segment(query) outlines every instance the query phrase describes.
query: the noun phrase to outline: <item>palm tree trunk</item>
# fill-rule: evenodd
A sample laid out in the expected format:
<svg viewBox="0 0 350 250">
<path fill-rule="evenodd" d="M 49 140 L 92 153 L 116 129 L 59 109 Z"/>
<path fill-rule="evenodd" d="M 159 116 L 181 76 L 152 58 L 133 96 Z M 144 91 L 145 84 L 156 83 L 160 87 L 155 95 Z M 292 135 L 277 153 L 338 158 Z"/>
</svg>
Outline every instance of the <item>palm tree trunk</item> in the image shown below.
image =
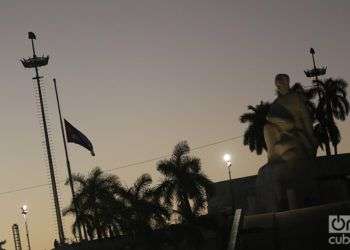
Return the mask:
<svg viewBox="0 0 350 250">
<path fill-rule="evenodd" d="M 114 232 L 111 225 L 108 226 L 109 236 L 110 238 L 114 238 L 115 237 Z"/>
<path fill-rule="evenodd" d="M 98 220 L 95 220 L 94 226 L 96 231 L 97 237 L 99 240 L 102 239 L 101 228 L 100 229 L 100 224 Z"/>
<path fill-rule="evenodd" d="M 97 226 L 96 229 L 97 237 L 99 240 L 103 238 L 101 232 L 101 230 L 99 226 Z"/>
<path fill-rule="evenodd" d="M 327 97 L 326 95 L 327 109 L 327 117 L 329 118 L 325 118 L 328 120 L 327 123 L 329 125 L 330 122 L 334 123 L 333 114 L 332 110 L 331 105 L 328 98 Z M 327 155 L 330 156 L 331 154 L 330 143 L 332 140 L 332 139 L 331 135 L 329 131 L 327 131 L 330 140 L 328 141 L 328 145 L 327 144 L 326 147 Z M 327 146 L 328 146 L 328 152 L 327 150 Z M 328 127 L 330 126 L 326 126 Z"/>
<path fill-rule="evenodd" d="M 326 152 L 327 156 L 330 156 L 331 155 L 331 151 L 330 144 L 328 141 L 327 143 L 325 143 Z"/>
<path fill-rule="evenodd" d="M 88 229 L 88 233 L 90 240 L 94 240 L 95 236 L 94 231 L 92 225 L 91 228 Z"/>
<path fill-rule="evenodd" d="M 338 154 L 337 145 L 332 146 L 334 147 L 334 155 L 337 155 Z"/>
<path fill-rule="evenodd" d="M 331 155 L 331 150 L 330 145 L 329 134 L 326 124 L 325 126 L 326 122 L 326 121 L 322 119 L 319 119 L 320 124 L 322 129 L 327 136 L 327 141 L 324 141 L 326 151 L 326 155 L 329 156 Z"/>
<path fill-rule="evenodd" d="M 102 229 L 102 236 L 103 238 L 107 238 L 107 233 L 105 229 Z"/>
<path fill-rule="evenodd" d="M 83 231 L 85 240 L 89 240 L 87 232 L 86 225 L 84 224 L 81 226 L 83 227 Z"/>
<path fill-rule="evenodd" d="M 102 239 L 101 228 L 101 223 L 97 210 L 96 205 L 95 203 L 94 211 L 94 215 L 93 226 L 94 226 L 96 231 L 97 237 L 99 240 Z"/>
<path fill-rule="evenodd" d="M 182 196 L 182 202 L 184 206 L 186 215 L 185 214 L 186 218 L 184 218 L 188 221 L 192 219 L 193 216 L 191 207 L 188 197 L 189 196 L 185 193 L 184 193 L 180 196 Z"/>
</svg>

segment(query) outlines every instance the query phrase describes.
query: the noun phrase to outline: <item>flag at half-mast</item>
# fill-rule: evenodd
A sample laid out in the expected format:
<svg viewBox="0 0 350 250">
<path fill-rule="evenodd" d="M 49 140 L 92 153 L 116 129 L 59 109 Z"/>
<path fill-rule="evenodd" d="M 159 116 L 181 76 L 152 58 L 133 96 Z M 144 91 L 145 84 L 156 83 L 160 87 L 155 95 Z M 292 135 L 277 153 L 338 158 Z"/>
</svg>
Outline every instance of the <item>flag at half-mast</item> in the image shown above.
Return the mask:
<svg viewBox="0 0 350 250">
<path fill-rule="evenodd" d="M 92 156 L 95 156 L 93 146 L 90 140 L 81 132 L 72 125 L 65 119 L 64 120 L 65 124 L 65 128 L 67 137 L 67 141 L 70 143 L 74 143 L 79 145 L 89 150 Z"/>
</svg>

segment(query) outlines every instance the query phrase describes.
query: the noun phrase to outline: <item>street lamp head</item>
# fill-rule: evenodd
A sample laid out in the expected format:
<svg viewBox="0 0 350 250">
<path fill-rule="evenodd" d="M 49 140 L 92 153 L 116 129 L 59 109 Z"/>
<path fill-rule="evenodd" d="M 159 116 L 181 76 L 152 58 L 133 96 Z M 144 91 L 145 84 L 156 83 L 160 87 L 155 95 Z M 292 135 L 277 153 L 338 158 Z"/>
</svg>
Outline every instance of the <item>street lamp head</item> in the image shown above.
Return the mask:
<svg viewBox="0 0 350 250">
<path fill-rule="evenodd" d="M 223 158 L 225 162 L 227 167 L 230 167 L 231 165 L 231 155 L 229 154 L 225 154 L 223 157 Z"/>
<path fill-rule="evenodd" d="M 36 36 L 34 32 L 28 32 L 28 39 L 36 39 Z"/>
<path fill-rule="evenodd" d="M 28 206 L 26 205 L 22 205 L 21 207 L 21 211 L 22 215 L 26 216 L 24 215 L 28 214 L 29 210 L 28 211 Z"/>
<path fill-rule="evenodd" d="M 37 56 L 35 57 L 34 57 L 26 59 L 24 58 L 20 60 L 25 68 L 32 68 L 46 66 L 48 64 L 49 60 L 49 56 Z"/>
<path fill-rule="evenodd" d="M 223 157 L 223 158 L 225 162 L 229 162 L 231 159 L 231 155 L 229 154 L 225 154 Z"/>
</svg>

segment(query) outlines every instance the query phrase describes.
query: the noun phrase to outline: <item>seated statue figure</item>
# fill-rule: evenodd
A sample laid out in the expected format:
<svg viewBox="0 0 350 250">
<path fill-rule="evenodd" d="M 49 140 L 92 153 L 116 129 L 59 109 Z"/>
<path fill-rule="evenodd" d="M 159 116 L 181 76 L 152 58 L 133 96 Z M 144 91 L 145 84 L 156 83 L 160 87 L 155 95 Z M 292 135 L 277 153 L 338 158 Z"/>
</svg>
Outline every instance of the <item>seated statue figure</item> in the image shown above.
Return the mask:
<svg viewBox="0 0 350 250">
<path fill-rule="evenodd" d="M 289 81 L 290 83 L 289 76 L 285 74 L 278 74 L 275 79 L 275 84 L 277 88 L 277 92 L 278 96 L 271 105 L 267 118 L 267 122 L 264 128 L 264 136 L 267 148 L 268 162 L 283 162 L 293 160 L 312 158 L 316 156 L 317 146 L 317 142 L 313 133 L 312 121 L 303 95 L 294 91 L 290 90 Z"/>
</svg>

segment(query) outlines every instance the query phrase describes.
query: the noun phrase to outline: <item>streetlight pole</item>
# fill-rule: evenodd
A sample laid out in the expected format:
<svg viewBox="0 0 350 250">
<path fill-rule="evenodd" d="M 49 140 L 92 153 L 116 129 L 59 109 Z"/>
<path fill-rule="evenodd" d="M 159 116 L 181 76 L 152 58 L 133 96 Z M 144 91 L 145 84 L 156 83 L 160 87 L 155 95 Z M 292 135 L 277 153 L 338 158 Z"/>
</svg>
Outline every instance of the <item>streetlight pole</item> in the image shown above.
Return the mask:
<svg viewBox="0 0 350 250">
<path fill-rule="evenodd" d="M 22 250 L 22 248 L 20 236 L 19 228 L 17 224 L 13 224 L 12 229 L 13 236 L 14 242 L 15 250 Z"/>
<path fill-rule="evenodd" d="M 309 70 L 305 70 L 304 72 L 307 77 L 310 78 L 315 78 L 314 81 L 317 85 L 319 80 L 319 78 L 318 77 L 326 74 L 327 68 L 328 67 L 318 67 L 316 66 L 315 57 L 315 52 L 314 48 L 311 48 L 310 51 L 310 53 L 312 57 L 313 64 L 313 68 Z"/>
<path fill-rule="evenodd" d="M 29 211 L 28 212 L 28 207 L 27 205 L 23 205 L 21 208 L 21 212 L 24 218 L 25 224 L 26 234 L 27 240 L 28 250 L 31 250 L 30 240 L 29 236 L 29 232 L 27 220 L 26 214 L 27 215 Z"/>
<path fill-rule="evenodd" d="M 47 115 L 45 111 L 42 89 L 42 84 L 40 80 L 43 77 L 39 75 L 39 67 L 46 66 L 49 60 L 49 56 L 37 56 L 35 51 L 34 40 L 36 40 L 36 36 L 33 32 L 29 32 L 28 37 L 31 41 L 33 54 L 32 58 L 24 59 L 20 60 L 25 68 L 35 68 L 35 75 L 32 79 L 36 81 L 41 114 L 45 143 L 46 147 L 49 170 L 52 189 L 53 196 L 56 215 L 56 218 L 60 243 L 64 243 L 65 239 L 60 207 L 57 187 L 54 166 L 49 134 L 48 129 L 47 119 Z"/>
<path fill-rule="evenodd" d="M 231 199 L 231 204 L 233 212 L 235 212 L 235 203 L 234 194 L 232 186 L 231 168 L 232 164 L 231 160 L 231 156 L 229 154 L 225 154 L 223 158 L 224 158 L 225 164 L 228 170 L 229 180 L 230 193 Z"/>
<path fill-rule="evenodd" d="M 315 52 L 314 48 L 310 48 L 310 51 L 309 51 L 312 57 L 313 67 L 312 69 L 306 70 L 304 72 L 307 78 L 314 78 L 313 82 L 319 89 L 320 85 L 319 76 L 325 75 L 327 70 L 327 67 L 323 66 L 324 67 L 317 67 L 316 65 L 315 56 Z M 318 97 L 321 98 L 320 91 L 316 91 L 318 92 Z"/>
</svg>

